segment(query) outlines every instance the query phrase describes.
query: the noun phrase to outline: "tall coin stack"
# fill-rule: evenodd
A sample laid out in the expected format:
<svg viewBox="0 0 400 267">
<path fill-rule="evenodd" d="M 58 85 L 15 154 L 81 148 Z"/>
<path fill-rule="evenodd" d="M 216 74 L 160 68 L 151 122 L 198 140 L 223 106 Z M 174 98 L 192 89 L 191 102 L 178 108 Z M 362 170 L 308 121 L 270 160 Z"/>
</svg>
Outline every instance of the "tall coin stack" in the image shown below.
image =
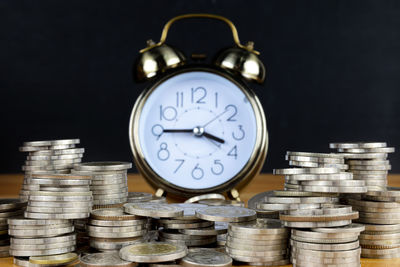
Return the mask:
<svg viewBox="0 0 400 267">
<path fill-rule="evenodd" d="M 358 143 L 330 143 L 329 148 L 336 149 L 345 160 L 349 167 L 348 171 L 352 173 L 355 180 L 360 180 L 364 181 L 369 191 L 378 191 L 385 190 L 387 185 L 387 175 L 391 167 L 389 160 L 387 159 L 388 153 L 392 153 L 395 151 L 394 147 L 387 147 L 386 142 L 372 142 L 364 143 L 360 142 Z"/>
<path fill-rule="evenodd" d="M 93 194 L 93 209 L 101 208 L 120 207 L 127 201 L 128 193 L 127 174 L 127 170 L 131 168 L 133 164 L 126 162 L 89 162 L 87 163 L 76 164 L 72 173 L 83 175 L 90 175 L 92 178 L 92 183 L 90 187 Z"/>
<path fill-rule="evenodd" d="M 90 237 L 90 246 L 100 251 L 108 252 L 109 251 L 117 251 L 123 247 L 140 242 L 144 242 L 144 236 L 147 232 L 147 218 L 129 214 L 124 212 L 123 208 L 107 208 L 105 209 L 97 209 L 92 211 L 88 224 L 86 225 L 88 233 Z"/>
<path fill-rule="evenodd" d="M 29 185 L 27 181 L 32 173 L 69 173 L 73 166 L 73 164 L 81 162 L 85 148 L 77 148 L 76 145 L 80 143 L 80 139 L 65 139 L 61 140 L 35 141 L 28 142 L 24 142 L 22 146 L 18 149 L 22 152 L 29 152 L 24 165 L 21 170 L 25 171 L 24 182 L 20 194 L 20 199 L 24 201 L 28 201 L 29 191 Z"/>
<path fill-rule="evenodd" d="M 353 173 L 354 179 L 365 181 L 368 189 L 367 193 L 363 195 L 353 196 L 347 196 L 344 201 L 353 206 L 353 209 L 359 211 L 359 217 L 358 222 L 364 224 L 366 230 L 360 234 L 361 256 L 367 258 L 395 258 L 400 257 L 400 190 L 396 188 L 387 187 L 387 176 L 388 172 L 391 168 L 390 162 L 387 158 L 388 154 L 396 150 L 392 147 L 387 147 L 387 142 L 357 142 L 355 143 L 331 143 L 330 148 L 337 149 L 340 154 L 346 159 L 346 163 L 350 166 L 349 171 Z"/>
<path fill-rule="evenodd" d="M 10 237 L 8 234 L 8 219 L 18 217 L 22 215 L 26 206 L 27 202 L 22 202 L 18 199 L 0 199 L 0 257 L 10 257 L 9 251 L 10 247 Z"/>
</svg>

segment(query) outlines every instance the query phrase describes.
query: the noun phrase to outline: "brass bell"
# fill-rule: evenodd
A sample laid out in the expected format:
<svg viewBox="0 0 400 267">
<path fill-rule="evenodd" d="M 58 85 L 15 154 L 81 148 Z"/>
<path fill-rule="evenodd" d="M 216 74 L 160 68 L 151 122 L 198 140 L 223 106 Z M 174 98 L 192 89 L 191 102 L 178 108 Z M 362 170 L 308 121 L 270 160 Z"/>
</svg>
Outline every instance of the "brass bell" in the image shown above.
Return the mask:
<svg viewBox="0 0 400 267">
<path fill-rule="evenodd" d="M 135 77 L 137 81 L 144 81 L 149 79 L 171 68 L 174 68 L 184 64 L 186 59 L 182 52 L 177 49 L 165 44 L 160 45 L 156 45 L 151 39 L 147 43 L 148 47 L 142 50 L 140 55 L 136 63 L 135 69 L 133 71 Z"/>
<path fill-rule="evenodd" d="M 247 80 L 256 82 L 260 84 L 264 82 L 266 74 L 266 70 L 264 65 L 253 50 L 253 43 L 249 43 L 245 48 L 241 47 L 235 47 L 227 49 L 221 52 L 217 57 L 214 63 L 221 68 L 226 69 L 234 73 L 243 76 Z"/>
</svg>

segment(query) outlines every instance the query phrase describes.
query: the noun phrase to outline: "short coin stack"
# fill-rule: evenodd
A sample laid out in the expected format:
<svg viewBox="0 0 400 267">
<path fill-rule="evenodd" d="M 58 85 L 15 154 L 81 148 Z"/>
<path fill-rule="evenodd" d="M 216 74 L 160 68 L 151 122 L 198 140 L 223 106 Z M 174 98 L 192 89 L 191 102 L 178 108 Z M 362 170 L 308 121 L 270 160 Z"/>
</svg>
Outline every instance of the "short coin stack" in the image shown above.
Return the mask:
<svg viewBox="0 0 400 267">
<path fill-rule="evenodd" d="M 116 205 L 124 203 L 127 201 L 128 194 L 127 175 L 127 170 L 132 167 L 132 164 L 127 162 L 90 162 L 86 163 L 76 164 L 74 167 L 73 173 L 83 175 L 90 175 L 92 178 L 92 183 L 90 188 L 93 194 L 93 201 L 94 209 L 99 208 L 107 208 L 111 205 Z"/>
<path fill-rule="evenodd" d="M 288 241 L 289 231 L 279 220 L 271 219 L 258 219 L 253 221 L 241 223 L 230 223 L 229 228 L 226 249 L 227 253 L 235 260 L 248 263 L 251 265 L 263 265 L 268 266 L 289 264 L 288 253 Z"/>
<path fill-rule="evenodd" d="M 108 208 L 104 209 L 97 209 L 92 211 L 89 222 L 86 226 L 90 240 L 90 246 L 100 251 L 115 251 L 120 249 L 125 246 L 144 241 L 143 237 L 147 232 L 147 218 L 141 217 L 125 213 L 122 208 Z"/>
<path fill-rule="evenodd" d="M 395 151 L 394 147 L 387 147 L 386 142 L 370 142 L 364 143 L 358 142 L 360 143 L 331 143 L 330 148 L 338 150 L 339 154 L 344 157 L 349 167 L 348 171 L 353 173 L 354 180 L 360 180 L 364 181 L 369 191 L 378 191 L 385 190 L 387 183 L 387 175 L 391 167 L 389 160 L 387 160 L 388 153 L 392 153 Z"/>
<path fill-rule="evenodd" d="M 14 218 L 16 219 L 8 219 L 9 227 L 9 233 L 11 237 L 10 254 L 16 257 L 44 256 L 55 255 L 71 252 L 75 250 L 76 238 L 75 234 L 73 233 L 74 228 L 70 220 L 61 220 L 49 219 L 43 220 Z"/>
<path fill-rule="evenodd" d="M 361 250 L 358 239 L 360 232 L 364 230 L 364 226 L 356 224 L 352 224 L 345 227 L 337 228 L 314 228 L 310 230 L 302 230 L 292 229 L 290 244 L 291 244 L 291 259 L 294 266 L 314 267 L 325 266 L 335 266 L 360 267 L 360 256 Z"/>
<path fill-rule="evenodd" d="M 18 199 L 0 199 L 0 257 L 10 257 L 9 250 L 10 237 L 8 234 L 8 219 L 11 218 L 17 217 L 22 215 L 26 206 L 27 202 L 22 202 Z"/>
<path fill-rule="evenodd" d="M 207 207 L 207 205 L 192 203 L 169 204 L 169 206 L 180 208 L 184 210 L 183 216 L 168 218 L 163 218 L 158 220 L 159 229 L 160 240 L 175 243 L 185 244 L 187 247 L 204 246 L 214 244 L 216 243 L 218 233 L 226 233 L 227 229 L 216 229 L 214 226 L 214 222 L 207 221 L 200 219 L 195 216 L 195 211 L 201 208 Z"/>
<path fill-rule="evenodd" d="M 26 159 L 25 164 L 22 168 L 25 172 L 25 179 L 20 194 L 21 200 L 26 201 L 28 200 L 29 192 L 29 184 L 27 181 L 32 173 L 45 173 L 49 172 L 56 173 L 69 173 L 74 164 L 81 162 L 85 148 L 77 148 L 76 145 L 80 143 L 80 139 L 64 139 L 62 140 L 36 141 L 26 142 L 18 149 L 22 152 L 28 152 L 28 155 Z"/>
<path fill-rule="evenodd" d="M 37 219 L 81 219 L 89 217 L 92 206 L 92 193 L 89 188 L 89 185 L 91 181 L 90 176 L 86 176 L 70 174 L 32 174 L 29 180 L 31 188 L 27 210 L 24 214 L 26 218 Z"/>
</svg>

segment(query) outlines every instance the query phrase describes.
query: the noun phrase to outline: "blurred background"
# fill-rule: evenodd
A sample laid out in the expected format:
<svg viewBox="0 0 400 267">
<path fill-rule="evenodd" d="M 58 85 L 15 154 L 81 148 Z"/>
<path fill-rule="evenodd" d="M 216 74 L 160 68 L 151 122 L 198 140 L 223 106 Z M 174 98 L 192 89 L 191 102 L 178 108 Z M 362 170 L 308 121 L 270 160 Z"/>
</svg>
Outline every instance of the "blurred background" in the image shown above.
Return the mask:
<svg viewBox="0 0 400 267">
<path fill-rule="evenodd" d="M 235 23 L 242 43 L 253 40 L 267 69 L 267 78 L 264 86 L 249 85 L 257 92 L 265 110 L 270 138 L 268 156 L 263 172 L 270 172 L 275 168 L 287 166 L 284 157 L 286 150 L 327 152 L 329 141 L 385 141 L 399 149 L 400 139 L 400 1 L 358 1 L 338 0 L 334 1 L 200 0 L 93 1 L 63 0 L 20 1 L 0 0 L 0 173 L 21 172 L 25 155 L 17 150 L 23 141 L 71 138 L 81 138 L 81 147 L 85 147 L 85 161 L 106 160 L 132 161 L 128 137 L 128 126 L 131 109 L 138 95 L 148 84 L 135 84 L 132 79 L 132 65 L 140 49 L 145 47 L 148 39 L 159 40 L 162 28 L 170 18 L 185 13 L 212 13 L 225 16 Z M 173 25 L 167 41 L 189 55 L 195 52 L 207 53 L 209 61 L 222 48 L 233 45 L 231 33 L 224 23 L 210 20 L 189 20 Z M 394 172 L 400 172 L 400 151 L 390 156 Z"/>
</svg>

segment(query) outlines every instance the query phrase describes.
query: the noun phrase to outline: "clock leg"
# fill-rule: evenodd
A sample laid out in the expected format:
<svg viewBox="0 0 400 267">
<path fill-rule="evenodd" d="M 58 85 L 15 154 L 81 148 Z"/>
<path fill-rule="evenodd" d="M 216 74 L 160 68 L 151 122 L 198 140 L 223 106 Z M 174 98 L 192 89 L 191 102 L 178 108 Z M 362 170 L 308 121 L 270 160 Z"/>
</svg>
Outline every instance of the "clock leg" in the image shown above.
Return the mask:
<svg viewBox="0 0 400 267">
<path fill-rule="evenodd" d="M 157 197 L 161 197 L 164 196 L 165 192 L 163 189 L 159 188 L 158 188 L 155 193 L 156 198 Z"/>
<path fill-rule="evenodd" d="M 240 198 L 240 197 L 239 193 L 237 189 L 234 188 L 230 190 L 228 194 L 231 199 L 233 199 L 237 201 L 241 201 Z"/>
</svg>

